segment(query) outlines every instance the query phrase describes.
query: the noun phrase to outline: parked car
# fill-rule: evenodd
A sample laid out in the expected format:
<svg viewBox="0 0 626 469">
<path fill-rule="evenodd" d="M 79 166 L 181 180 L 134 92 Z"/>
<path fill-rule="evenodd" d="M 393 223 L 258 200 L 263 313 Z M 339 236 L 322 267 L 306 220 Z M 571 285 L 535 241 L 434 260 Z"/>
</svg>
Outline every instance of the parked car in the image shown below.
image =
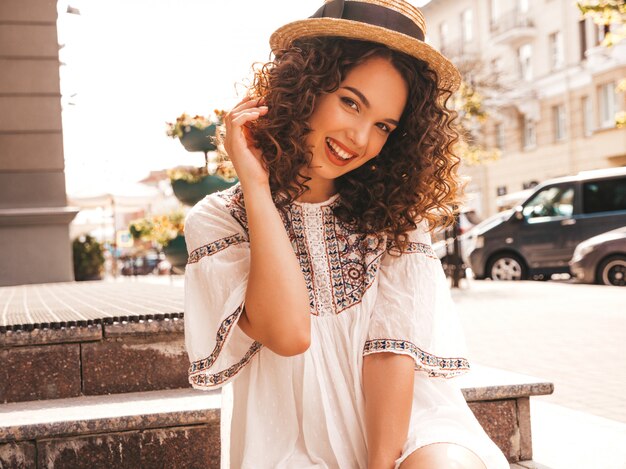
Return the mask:
<svg viewBox="0 0 626 469">
<path fill-rule="evenodd" d="M 579 282 L 619 286 L 626 286 L 626 226 L 619 228 L 585 240 L 576 247 L 572 258 L 569 264 L 571 272 Z"/>
<path fill-rule="evenodd" d="M 467 256 L 475 278 L 491 278 L 497 280 L 522 280 L 530 278 L 548 278 L 555 273 L 570 273 L 569 263 L 575 248 L 581 241 L 604 232 L 626 225 L 626 167 L 583 172 L 578 175 L 549 180 L 537 186 L 527 200 L 514 209 L 472 230 Z"/>
<path fill-rule="evenodd" d="M 481 221 L 479 217 L 473 209 L 464 209 L 460 211 L 458 219 L 459 238 L 461 245 L 461 251 L 464 258 L 466 238 L 467 240 L 467 233 Z M 451 253 L 453 249 L 452 245 L 454 240 L 451 236 L 451 228 L 437 231 L 432 236 L 433 249 L 441 261 L 445 263 L 447 256 Z"/>
<path fill-rule="evenodd" d="M 149 252 L 145 254 L 137 256 L 129 256 L 121 259 L 123 264 L 121 271 L 122 275 L 126 276 L 147 275 L 156 272 L 159 263 L 165 259 L 163 253 Z"/>
</svg>

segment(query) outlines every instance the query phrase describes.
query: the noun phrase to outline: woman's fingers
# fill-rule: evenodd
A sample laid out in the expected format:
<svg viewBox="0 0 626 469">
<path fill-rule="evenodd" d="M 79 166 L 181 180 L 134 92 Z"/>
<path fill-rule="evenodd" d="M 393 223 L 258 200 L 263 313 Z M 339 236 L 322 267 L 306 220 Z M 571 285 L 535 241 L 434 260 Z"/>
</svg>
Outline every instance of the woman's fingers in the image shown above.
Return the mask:
<svg viewBox="0 0 626 469">
<path fill-rule="evenodd" d="M 231 120 L 231 124 L 237 126 L 241 126 L 248 122 L 256 119 L 260 116 L 268 111 L 268 107 L 257 107 L 242 111 L 238 112 Z"/>
<path fill-rule="evenodd" d="M 236 105 L 233 108 L 229 113 L 230 114 L 236 113 L 249 108 L 258 107 L 263 104 L 264 100 L 263 98 L 257 98 L 253 99 L 250 97 L 246 97 Z"/>
</svg>

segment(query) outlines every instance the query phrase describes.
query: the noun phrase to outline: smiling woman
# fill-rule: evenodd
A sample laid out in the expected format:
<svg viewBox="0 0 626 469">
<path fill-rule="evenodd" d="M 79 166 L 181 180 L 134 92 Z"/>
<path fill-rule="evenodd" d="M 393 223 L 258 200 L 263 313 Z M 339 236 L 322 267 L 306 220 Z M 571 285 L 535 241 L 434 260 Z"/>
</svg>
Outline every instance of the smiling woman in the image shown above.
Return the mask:
<svg viewBox="0 0 626 469">
<path fill-rule="evenodd" d="M 226 396 L 232 393 L 232 420 L 224 422 L 224 432 L 230 427 L 230 444 L 222 462 L 234 468 L 425 468 L 506 469 L 508 463 L 474 418 L 459 389 L 445 379 L 468 371 L 460 328 L 442 268 L 432 248 L 429 231 L 449 219 L 458 197 L 457 158 L 452 149 L 458 138 L 446 102 L 459 83 L 459 73 L 447 59 L 424 43 L 424 20 L 418 9 L 403 0 L 329 0 L 310 18 L 280 27 L 270 39 L 274 54 L 269 62 L 258 67 L 248 95 L 226 114 L 224 144 L 241 182 L 225 192 L 209 196 L 190 210 L 184 232 L 190 252 L 186 275 L 185 329 L 190 383 L 200 390 L 224 386 Z"/>
</svg>

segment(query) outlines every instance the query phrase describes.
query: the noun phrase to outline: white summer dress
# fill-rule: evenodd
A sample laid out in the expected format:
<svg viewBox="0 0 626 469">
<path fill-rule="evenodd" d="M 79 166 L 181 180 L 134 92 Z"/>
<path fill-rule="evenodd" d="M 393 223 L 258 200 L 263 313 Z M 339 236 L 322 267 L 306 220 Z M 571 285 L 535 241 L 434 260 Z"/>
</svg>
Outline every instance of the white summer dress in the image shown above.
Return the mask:
<svg viewBox="0 0 626 469">
<path fill-rule="evenodd" d="M 334 216 L 333 207 L 339 203 L 337 195 L 320 204 L 292 203 L 282 217 L 308 286 L 312 318 L 310 347 L 305 353 L 291 357 L 279 356 L 248 337 L 236 326 L 244 304 L 249 267 L 249 249 L 246 214 L 241 190 L 238 186 L 206 197 L 190 210 L 185 223 L 185 238 L 190 253 L 185 280 L 185 337 L 190 360 L 189 379 L 194 388 L 208 390 L 223 387 L 222 442 L 222 467 L 236 469 L 304 469 L 313 468 L 366 469 L 367 461 L 362 374 L 363 355 L 389 351 L 414 358 L 416 372 L 409 434 L 396 467 L 419 447 L 438 442 L 457 443 L 475 452 L 489 469 L 510 468 L 497 446 L 489 439 L 465 402 L 460 390 L 448 378 L 466 372 L 470 365 L 464 357 L 462 333 L 442 268 L 431 246 L 429 233 L 422 229 L 410 233 L 408 251 L 400 256 L 390 254 L 387 236 L 357 233 Z"/>
</svg>

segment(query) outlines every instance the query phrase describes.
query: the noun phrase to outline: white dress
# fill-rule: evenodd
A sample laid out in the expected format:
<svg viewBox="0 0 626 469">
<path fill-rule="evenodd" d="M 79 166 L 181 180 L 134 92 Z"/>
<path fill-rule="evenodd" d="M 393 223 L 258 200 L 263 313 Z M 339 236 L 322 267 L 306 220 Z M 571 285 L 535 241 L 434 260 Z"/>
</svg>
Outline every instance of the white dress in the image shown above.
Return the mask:
<svg viewBox="0 0 626 469">
<path fill-rule="evenodd" d="M 408 251 L 400 256 L 390 254 L 386 236 L 357 233 L 334 216 L 333 207 L 340 202 L 337 196 L 319 204 L 292 203 L 283 218 L 308 287 L 312 317 L 310 349 L 294 357 L 279 356 L 244 334 L 236 325 L 244 304 L 249 267 L 249 249 L 246 214 L 239 185 L 228 190 L 208 196 L 191 209 L 185 223 L 185 236 L 190 255 L 186 271 L 185 290 L 185 325 L 186 345 L 190 360 L 189 379 L 194 388 L 209 390 L 224 386 L 232 401 L 232 408 L 223 408 L 222 442 L 230 440 L 230 447 L 222 445 L 222 467 L 258 469 L 366 468 L 367 458 L 362 381 L 363 355 L 387 351 L 414 357 L 416 373 L 409 434 L 396 467 L 417 448 L 436 442 L 457 443 L 475 452 L 489 469 L 509 469 L 503 454 L 481 429 L 458 388 L 447 378 L 466 372 L 470 366 L 464 355 L 462 334 L 441 265 L 431 247 L 429 234 L 421 228 L 411 233 Z"/>
</svg>

